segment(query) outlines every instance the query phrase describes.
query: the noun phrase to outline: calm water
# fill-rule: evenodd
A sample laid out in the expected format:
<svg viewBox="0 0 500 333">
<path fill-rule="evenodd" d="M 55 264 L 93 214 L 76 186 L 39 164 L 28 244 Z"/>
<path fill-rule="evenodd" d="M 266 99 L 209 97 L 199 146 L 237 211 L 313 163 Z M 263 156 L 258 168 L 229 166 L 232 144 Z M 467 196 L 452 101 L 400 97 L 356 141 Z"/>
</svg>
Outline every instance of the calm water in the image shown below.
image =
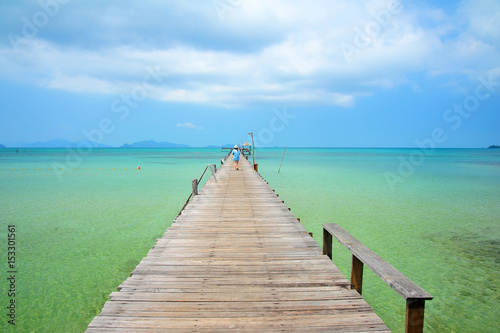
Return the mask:
<svg viewBox="0 0 500 333">
<path fill-rule="evenodd" d="M 260 172 L 321 245 L 321 223 L 337 223 L 433 295 L 435 299 L 426 304 L 426 332 L 492 332 L 499 326 L 500 310 L 500 150 L 437 150 L 423 157 L 411 150 L 389 149 L 287 149 L 281 172 L 277 174 L 283 149 L 260 149 L 256 155 Z M 0 150 L 0 203 L 2 224 L 0 242 L 7 253 L 7 224 L 16 225 L 16 332 L 83 332 L 93 317 L 99 313 L 108 296 L 130 273 L 172 222 L 189 194 L 191 179 L 199 177 L 207 163 L 217 163 L 223 155 L 218 149 L 105 149 L 83 154 L 69 150 L 34 149 L 17 153 L 13 150 Z M 365 273 L 364 296 L 394 332 L 403 332 L 405 301 L 367 269 Z M 7 321 L 8 290 L 6 253 L 1 262 L 0 296 L 2 312 L 0 326 L 2 331 L 14 331 Z M 334 260 L 345 274 L 349 275 L 350 253 L 340 245 L 334 243 Z"/>
</svg>

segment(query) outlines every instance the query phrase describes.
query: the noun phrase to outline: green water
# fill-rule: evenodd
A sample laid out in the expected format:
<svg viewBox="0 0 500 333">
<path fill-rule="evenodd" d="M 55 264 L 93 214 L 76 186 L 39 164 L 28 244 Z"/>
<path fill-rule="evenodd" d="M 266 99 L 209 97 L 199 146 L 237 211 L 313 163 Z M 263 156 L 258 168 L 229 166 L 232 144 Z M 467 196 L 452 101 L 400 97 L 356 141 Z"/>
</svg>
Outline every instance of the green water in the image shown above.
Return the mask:
<svg viewBox="0 0 500 333">
<path fill-rule="evenodd" d="M 191 179 L 199 177 L 206 164 L 218 162 L 223 155 L 218 149 L 105 149 L 82 153 L 69 150 L 33 149 L 29 151 L 0 150 L 0 194 L 1 220 L 0 241 L 3 251 L 0 274 L 1 330 L 21 332 L 83 332 L 93 317 L 99 313 L 108 296 L 130 273 L 174 219 L 190 192 Z M 408 158 L 412 150 L 380 149 L 287 149 L 281 173 L 277 174 L 283 149 L 261 149 L 255 154 L 260 172 L 321 245 L 322 223 L 337 223 L 433 295 L 435 299 L 426 303 L 426 332 L 493 332 L 500 323 L 499 287 L 500 245 L 500 152 L 496 150 L 438 150 L 414 167 L 413 173 L 391 187 L 386 178 L 387 171 L 398 176 L 399 157 Z M 405 301 L 365 268 L 364 296 L 394 332 L 403 332 Z M 9 290 L 7 259 L 7 225 L 16 225 L 16 326 L 8 325 Z M 350 253 L 334 242 L 334 260 L 345 275 L 349 275 Z"/>
<path fill-rule="evenodd" d="M 281 172 L 277 173 L 283 151 L 266 151 L 261 153 L 260 164 L 267 166 L 260 171 L 306 228 L 314 233 L 315 241 L 322 243 L 322 223 L 337 223 L 434 296 L 426 305 L 425 327 L 427 332 L 495 332 L 500 324 L 499 286 L 500 282 L 500 152 L 489 150 L 440 150 L 427 157 L 424 163 L 415 167 L 414 173 L 392 189 L 385 178 L 386 171 L 398 174 L 399 157 L 408 157 L 413 150 L 338 150 L 287 150 Z M 405 301 L 366 268 L 363 295 L 394 332 L 404 332 Z M 334 241 L 334 261 L 346 276 L 350 276 L 350 252 Z"/>
<path fill-rule="evenodd" d="M 109 294 L 128 277 L 134 268 L 152 247 L 178 213 L 191 191 L 191 179 L 199 177 L 207 163 L 216 163 L 221 154 L 218 150 L 105 150 L 83 155 L 79 164 L 72 151 L 58 150 L 33 150 L 23 153 L 1 151 L 0 175 L 2 223 L 0 238 L 3 250 L 7 242 L 7 225 L 15 223 L 17 240 L 16 322 L 15 331 L 26 332 L 82 332 L 94 316 L 98 314 Z M 8 305 L 7 283 L 0 283 L 1 305 Z M 12 326 L 7 323 L 6 310 L 1 313 L 1 326 L 8 331 L 14 331 Z M 2 277 L 7 275 L 6 258 L 2 262 Z"/>
</svg>

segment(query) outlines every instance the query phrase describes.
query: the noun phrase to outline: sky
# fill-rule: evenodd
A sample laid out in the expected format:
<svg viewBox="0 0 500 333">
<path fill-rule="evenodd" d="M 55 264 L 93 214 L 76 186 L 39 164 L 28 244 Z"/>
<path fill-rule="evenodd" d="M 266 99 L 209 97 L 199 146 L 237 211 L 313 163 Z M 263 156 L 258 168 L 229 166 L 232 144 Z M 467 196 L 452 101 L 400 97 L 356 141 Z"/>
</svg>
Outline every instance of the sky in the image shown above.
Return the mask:
<svg viewBox="0 0 500 333">
<path fill-rule="evenodd" d="M 253 132 L 256 146 L 323 147 L 397 147 L 480 148 L 500 143 L 500 0 L 431 1 L 377 0 L 173 0 L 166 1 L 99 0 L 2 0 L 0 5 L 0 144 L 12 147 L 32 142 L 62 139 L 77 142 L 87 140 L 113 146 L 146 140 L 165 141 L 193 146 L 220 145 L 250 140 L 248 133 Z"/>
</svg>

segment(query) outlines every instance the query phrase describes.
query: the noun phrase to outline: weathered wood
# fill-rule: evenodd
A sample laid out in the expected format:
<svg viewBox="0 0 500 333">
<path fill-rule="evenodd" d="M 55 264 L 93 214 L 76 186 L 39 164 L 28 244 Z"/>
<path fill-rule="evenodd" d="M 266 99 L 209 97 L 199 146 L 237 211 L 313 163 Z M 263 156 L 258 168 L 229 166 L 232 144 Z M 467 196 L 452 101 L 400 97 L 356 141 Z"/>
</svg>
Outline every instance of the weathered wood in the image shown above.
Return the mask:
<svg viewBox="0 0 500 333">
<path fill-rule="evenodd" d="M 411 280 L 400 272 L 395 268 L 351 235 L 346 231 L 336 224 L 323 224 L 324 230 L 332 235 L 343 245 L 348 248 L 350 252 L 367 266 L 387 284 L 404 298 L 417 298 L 429 300 L 433 298 L 432 296 Z"/>
<path fill-rule="evenodd" d="M 425 303 L 425 299 L 420 299 L 408 298 L 406 301 L 406 310 L 405 329 L 405 333 L 423 333 L 424 321 Z"/>
<path fill-rule="evenodd" d="M 198 179 L 193 179 L 192 182 L 192 195 L 193 197 L 197 195 L 198 195 Z"/>
<path fill-rule="evenodd" d="M 239 171 L 235 171 L 229 163 L 224 163 L 217 173 L 217 179 L 211 177 L 192 197 L 190 202 L 131 274 L 110 297 L 99 315 L 89 325 L 87 332 L 131 331 L 136 332 L 166 331 L 185 332 L 200 331 L 309 332 L 390 332 L 386 326 L 357 292 L 349 289 L 349 283 L 328 257 L 321 255 L 321 249 L 294 216 L 246 160 L 242 158 Z"/>
<path fill-rule="evenodd" d="M 323 255 L 327 255 L 329 257 L 328 258 L 332 259 L 332 235 L 327 229 L 323 229 Z"/>
<path fill-rule="evenodd" d="M 351 287 L 357 290 L 361 295 L 362 289 L 362 284 L 363 264 L 366 265 L 389 286 L 403 297 L 406 301 L 406 311 L 405 332 L 423 332 L 424 319 L 425 301 L 433 299 L 431 295 L 376 254 L 346 231 L 336 224 L 323 224 L 324 241 L 323 248 L 331 251 L 332 235 L 343 245 L 349 249 L 353 257 L 351 277 Z"/>
<path fill-rule="evenodd" d="M 216 181 L 216 173 L 217 171 L 216 164 L 210 164 L 210 168 L 212 175 Z"/>
<path fill-rule="evenodd" d="M 363 274 L 363 270 L 364 266 L 363 262 L 353 255 L 352 258 L 351 279 L 351 288 L 356 290 L 361 296 L 362 294 Z"/>
</svg>

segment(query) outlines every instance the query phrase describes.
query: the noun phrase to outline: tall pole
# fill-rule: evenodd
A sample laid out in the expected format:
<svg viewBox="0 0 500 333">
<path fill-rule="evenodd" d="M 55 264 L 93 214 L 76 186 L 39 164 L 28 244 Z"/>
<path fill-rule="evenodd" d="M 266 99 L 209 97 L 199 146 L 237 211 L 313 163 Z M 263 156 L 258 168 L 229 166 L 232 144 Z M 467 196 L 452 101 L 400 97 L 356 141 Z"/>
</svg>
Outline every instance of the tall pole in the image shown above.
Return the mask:
<svg viewBox="0 0 500 333">
<path fill-rule="evenodd" d="M 253 165 L 255 165 L 255 159 L 254 155 L 255 149 L 254 143 L 253 132 L 249 132 L 251 133 L 247 133 L 251 136 L 252 140 L 252 153 Z"/>
<path fill-rule="evenodd" d="M 286 144 L 285 146 L 282 158 L 278 172 L 279 174 L 282 166 L 282 163 L 284 158 L 287 146 Z"/>
</svg>

